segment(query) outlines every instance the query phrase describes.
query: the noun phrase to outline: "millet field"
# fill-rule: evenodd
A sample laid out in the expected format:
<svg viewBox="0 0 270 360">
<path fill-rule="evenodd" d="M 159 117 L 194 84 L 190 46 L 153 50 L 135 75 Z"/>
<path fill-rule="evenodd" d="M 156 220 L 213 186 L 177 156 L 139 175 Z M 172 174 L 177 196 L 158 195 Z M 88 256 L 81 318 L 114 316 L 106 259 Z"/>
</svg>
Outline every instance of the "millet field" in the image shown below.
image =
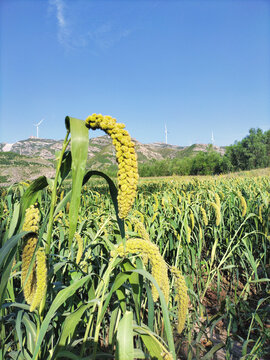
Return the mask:
<svg viewBox="0 0 270 360">
<path fill-rule="evenodd" d="M 27 182 L 1 189 L 0 212 L 0 359 L 28 360 L 71 359 L 114 359 L 121 360 L 144 359 L 166 360 L 175 359 L 267 359 L 270 352 L 270 268 L 269 261 L 270 239 L 270 186 L 269 169 L 259 176 L 255 173 L 209 177 L 175 177 L 138 181 L 137 158 L 133 143 L 124 126 L 111 117 L 93 114 L 84 121 L 66 117 L 67 134 L 60 151 L 54 180 L 41 177 L 31 183 Z M 90 130 L 101 129 L 110 136 L 115 147 L 118 170 L 117 179 L 111 179 L 101 171 L 85 171 Z M 71 151 L 65 150 L 71 141 Z M 72 182 L 66 179 L 72 173 Z"/>
</svg>

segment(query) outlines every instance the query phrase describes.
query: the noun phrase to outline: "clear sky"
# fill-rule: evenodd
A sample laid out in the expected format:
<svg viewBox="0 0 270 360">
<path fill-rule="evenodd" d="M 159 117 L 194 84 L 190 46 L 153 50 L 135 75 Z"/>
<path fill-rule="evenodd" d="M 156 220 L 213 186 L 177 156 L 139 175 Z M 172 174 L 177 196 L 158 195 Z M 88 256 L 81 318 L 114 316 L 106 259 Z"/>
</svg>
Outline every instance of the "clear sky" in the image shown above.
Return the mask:
<svg viewBox="0 0 270 360">
<path fill-rule="evenodd" d="M 265 131 L 270 128 L 270 1 L 250 0 L 203 0 L 199 1 L 189 0 L 75 0 L 0 0 L 0 97 L 0 142 L 12 143 L 36 134 L 34 124 L 45 118 L 39 129 L 39 137 L 61 139 L 65 136 L 64 117 L 68 115 L 82 119 L 93 113 L 115 116 L 118 121 L 124 123 L 131 136 L 144 143 L 165 142 L 165 122 L 168 130 L 168 143 L 178 145 L 189 145 L 193 143 L 210 143 L 213 130 L 216 145 L 228 145 L 246 136 L 251 127 L 259 127 Z M 100 136 L 99 131 L 90 136 Z"/>
</svg>

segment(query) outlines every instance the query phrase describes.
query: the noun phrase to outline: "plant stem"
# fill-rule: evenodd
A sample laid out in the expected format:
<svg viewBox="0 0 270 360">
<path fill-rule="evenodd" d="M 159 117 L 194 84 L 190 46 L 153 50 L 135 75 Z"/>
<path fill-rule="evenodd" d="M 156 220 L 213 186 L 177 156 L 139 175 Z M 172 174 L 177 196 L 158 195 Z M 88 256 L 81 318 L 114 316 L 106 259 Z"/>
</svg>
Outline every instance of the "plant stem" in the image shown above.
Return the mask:
<svg viewBox="0 0 270 360">
<path fill-rule="evenodd" d="M 84 354 L 86 342 L 89 334 L 96 308 L 98 305 L 98 310 L 96 327 L 95 332 L 95 339 L 93 359 L 95 359 L 97 347 L 98 337 L 99 333 L 100 325 L 102 319 L 99 319 L 101 312 L 105 294 L 109 281 L 111 272 L 113 268 L 115 265 L 115 258 L 112 258 L 105 273 L 103 277 L 103 281 L 100 282 L 97 289 L 96 294 L 96 299 L 100 299 L 99 298 L 102 291 L 101 299 L 99 303 L 99 305 L 95 304 L 91 313 L 91 315 L 88 322 L 83 341 L 83 344 L 81 349 L 80 356 L 83 356 Z"/>
<path fill-rule="evenodd" d="M 63 145 L 59 158 L 56 171 L 52 193 L 51 199 L 51 203 L 49 217 L 47 235 L 47 242 L 45 251 L 47 255 L 50 251 L 51 239 L 53 224 L 53 218 L 56 201 L 57 187 L 58 179 L 60 171 L 62 161 L 64 153 L 70 141 L 69 139 L 68 141 L 69 131 L 67 131 L 67 133 L 63 143 Z"/>
</svg>

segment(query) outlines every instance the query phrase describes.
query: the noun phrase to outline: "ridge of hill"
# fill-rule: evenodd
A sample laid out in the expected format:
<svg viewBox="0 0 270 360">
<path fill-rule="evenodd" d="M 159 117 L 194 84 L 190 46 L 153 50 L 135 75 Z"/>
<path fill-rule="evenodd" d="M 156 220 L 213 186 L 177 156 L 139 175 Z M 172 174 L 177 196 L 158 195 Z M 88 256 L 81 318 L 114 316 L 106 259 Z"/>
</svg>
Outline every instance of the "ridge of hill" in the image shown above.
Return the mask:
<svg viewBox="0 0 270 360">
<path fill-rule="evenodd" d="M 63 140 L 44 139 L 36 138 L 29 138 L 12 144 L 0 143 L 0 187 L 25 180 L 31 180 L 36 177 L 42 175 L 53 178 L 54 174 L 56 153 L 61 150 Z M 153 160 L 161 160 L 177 158 L 181 158 L 193 156 L 200 151 L 207 151 L 208 144 L 194 144 L 190 146 L 181 146 L 159 143 L 143 144 L 133 138 L 135 145 L 135 149 L 138 156 L 138 163 L 144 163 Z M 110 137 L 106 135 L 94 138 L 91 138 L 89 142 L 87 168 L 92 169 L 101 170 L 107 167 L 116 165 L 115 152 Z M 214 146 L 213 149 L 223 155 L 225 152 L 225 147 L 220 147 Z"/>
</svg>

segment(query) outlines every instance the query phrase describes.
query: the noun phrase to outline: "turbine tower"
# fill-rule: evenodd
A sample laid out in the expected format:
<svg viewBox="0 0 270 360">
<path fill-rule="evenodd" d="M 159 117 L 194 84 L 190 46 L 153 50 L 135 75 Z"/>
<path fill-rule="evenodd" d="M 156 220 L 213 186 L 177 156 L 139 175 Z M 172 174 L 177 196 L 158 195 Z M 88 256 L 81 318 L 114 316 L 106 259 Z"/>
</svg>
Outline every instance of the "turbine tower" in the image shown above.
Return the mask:
<svg viewBox="0 0 270 360">
<path fill-rule="evenodd" d="M 214 135 L 212 130 L 211 142 L 212 140 L 212 145 L 214 145 Z"/>
<path fill-rule="evenodd" d="M 39 138 L 38 134 L 38 130 L 40 125 L 43 121 L 45 119 L 41 119 L 41 121 L 39 123 L 35 124 L 32 125 L 36 126 L 37 130 L 37 138 Z"/>
<path fill-rule="evenodd" d="M 165 142 L 167 145 L 167 135 L 168 133 L 166 123 L 165 125 Z"/>
</svg>

